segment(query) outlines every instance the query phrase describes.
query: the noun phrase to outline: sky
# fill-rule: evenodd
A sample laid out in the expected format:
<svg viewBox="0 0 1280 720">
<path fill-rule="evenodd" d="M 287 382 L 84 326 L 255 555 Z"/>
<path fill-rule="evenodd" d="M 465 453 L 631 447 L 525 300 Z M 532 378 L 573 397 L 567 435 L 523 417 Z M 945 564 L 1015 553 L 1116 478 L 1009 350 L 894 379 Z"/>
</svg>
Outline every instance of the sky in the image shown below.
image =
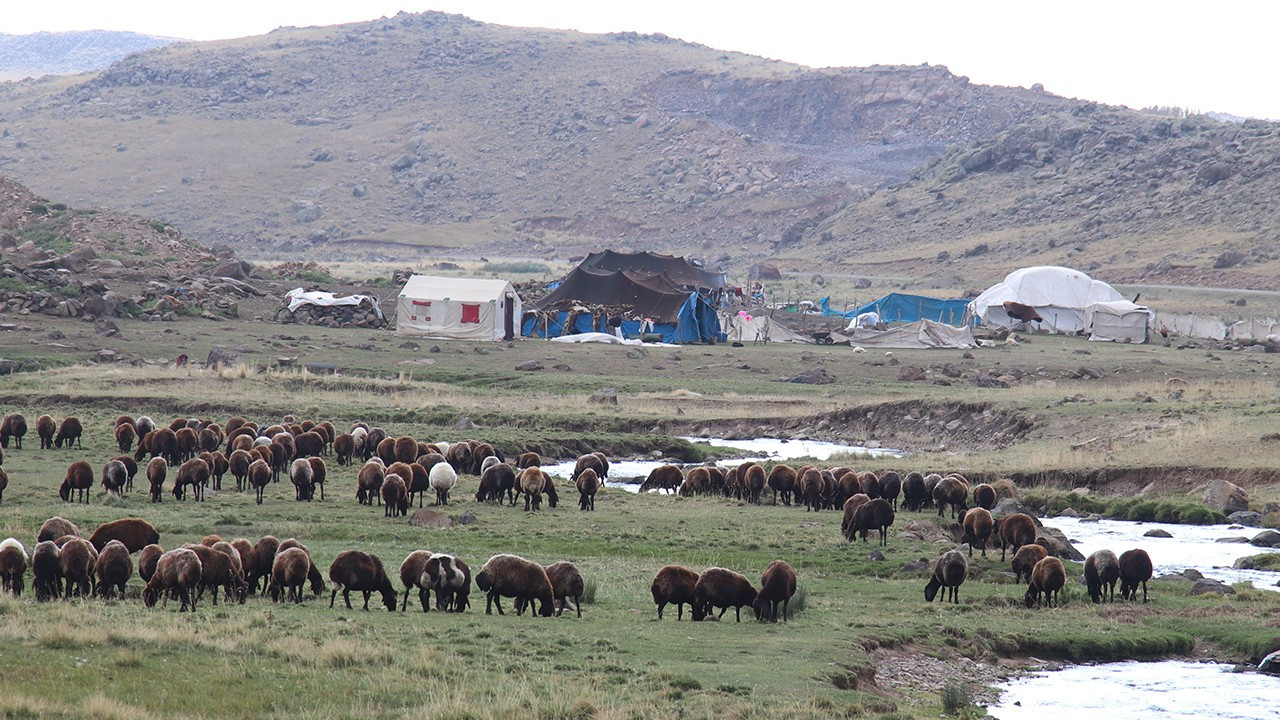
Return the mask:
<svg viewBox="0 0 1280 720">
<path fill-rule="evenodd" d="M 1068 2 L 893 0 L 791 0 L 768 2 L 706 0 L 614 2 L 607 0 L 234 0 L 176 2 L 172 0 L 45 0 L 7 3 L 0 17 L 0 33 L 96 29 L 123 30 L 196 40 L 222 39 L 262 34 L 280 26 L 311 26 L 368 20 L 402 11 L 440 10 L 505 25 L 574 29 L 586 32 L 656 32 L 721 49 L 740 51 L 815 67 L 931 63 L 984 84 L 1026 86 L 1041 82 L 1052 93 L 1138 108 L 1157 105 L 1280 119 L 1280 93 L 1274 92 L 1274 75 L 1280 65 L 1274 52 L 1280 2 L 1221 0 L 1208 5 L 1146 0 L 1072 0 Z"/>
</svg>

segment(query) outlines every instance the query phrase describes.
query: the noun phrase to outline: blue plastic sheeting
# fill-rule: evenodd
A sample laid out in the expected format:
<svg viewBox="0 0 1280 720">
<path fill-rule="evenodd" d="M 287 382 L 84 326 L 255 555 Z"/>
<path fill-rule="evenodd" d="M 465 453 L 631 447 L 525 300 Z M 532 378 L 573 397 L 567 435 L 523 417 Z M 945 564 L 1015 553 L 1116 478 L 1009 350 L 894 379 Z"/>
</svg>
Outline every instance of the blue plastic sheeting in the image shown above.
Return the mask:
<svg viewBox="0 0 1280 720">
<path fill-rule="evenodd" d="M 818 302 L 824 316 L 851 319 L 863 313 L 876 312 L 884 323 L 913 322 L 924 319 L 956 326 L 964 326 L 964 316 L 970 300 L 962 299 L 944 299 L 899 293 L 892 293 L 854 310 L 843 313 L 829 308 L 829 298 L 823 298 Z"/>
<path fill-rule="evenodd" d="M 718 316 L 713 307 L 694 291 L 681 308 L 676 323 L 655 323 L 651 332 L 660 334 L 664 343 L 683 344 L 712 341 L 722 335 Z M 521 334 L 525 337 L 543 338 L 590 332 L 612 333 L 606 318 L 586 313 L 578 314 L 572 327 L 566 332 L 565 326 L 571 313 L 559 310 L 553 318 L 544 319 L 543 315 L 529 314 L 522 321 Z M 641 321 L 625 320 L 621 323 L 621 331 L 624 337 L 637 338 L 641 335 Z"/>
</svg>

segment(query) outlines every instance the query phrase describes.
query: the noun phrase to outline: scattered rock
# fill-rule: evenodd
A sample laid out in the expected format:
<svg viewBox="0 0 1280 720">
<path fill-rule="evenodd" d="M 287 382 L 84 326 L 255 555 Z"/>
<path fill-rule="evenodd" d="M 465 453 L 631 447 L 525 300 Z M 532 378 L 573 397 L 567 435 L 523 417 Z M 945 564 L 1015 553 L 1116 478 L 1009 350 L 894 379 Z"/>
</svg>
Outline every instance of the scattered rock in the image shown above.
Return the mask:
<svg viewBox="0 0 1280 720">
<path fill-rule="evenodd" d="M 1015 498 L 1004 498 L 998 502 L 996 506 L 991 510 L 993 517 L 998 518 L 1012 514 L 1021 513 L 1026 514 L 1032 517 L 1036 517 L 1034 512 Z"/>
<path fill-rule="evenodd" d="M 878 550 L 874 550 L 868 554 L 867 559 L 870 561 L 877 562 L 884 561 L 885 558 L 882 552 Z"/>
<path fill-rule="evenodd" d="M 412 341 L 406 341 L 398 346 L 400 349 L 417 351 L 421 347 L 419 343 Z"/>
<path fill-rule="evenodd" d="M 1237 593 L 1232 587 L 1218 580 L 1210 578 L 1204 578 L 1194 582 L 1190 592 L 1193 595 L 1200 595 L 1212 593 L 1224 595 L 1229 595 Z"/>
<path fill-rule="evenodd" d="M 1280 649 L 1267 655 L 1258 665 L 1258 670 L 1264 672 L 1276 674 L 1280 674 Z"/>
<path fill-rule="evenodd" d="M 434 528 L 446 528 L 453 525 L 454 521 L 444 514 L 430 509 L 422 508 L 415 511 L 409 518 L 408 523 L 413 526 L 429 527 Z"/>
<path fill-rule="evenodd" d="M 910 562 L 902 566 L 901 571 L 906 572 L 920 572 L 925 570 L 930 567 L 930 563 L 924 560 L 919 560 Z"/>
<path fill-rule="evenodd" d="M 530 360 L 515 366 L 515 370 L 522 371 L 536 371 L 543 370 L 545 366 L 540 360 Z"/>
<path fill-rule="evenodd" d="M 818 366 L 802 372 L 786 381 L 792 383 L 818 385 L 830 384 L 836 382 L 836 377 L 828 371 L 822 366 Z"/>
<path fill-rule="evenodd" d="M 898 376 L 898 381 L 909 382 L 916 382 L 926 380 L 926 374 L 924 369 L 920 367 L 912 365 L 907 365 L 900 368 Z"/>
<path fill-rule="evenodd" d="M 215 347 L 211 349 L 207 357 L 205 365 L 207 368 L 214 369 L 221 367 L 233 367 L 241 362 L 241 354 L 235 350 Z"/>
<path fill-rule="evenodd" d="M 1257 547 L 1266 547 L 1271 548 L 1280 547 L 1280 533 L 1275 530 L 1268 529 L 1261 532 L 1249 540 L 1250 544 Z"/>
<path fill-rule="evenodd" d="M 463 526 L 471 525 L 477 523 L 477 518 L 472 511 L 467 511 L 457 518 L 456 523 Z"/>
<path fill-rule="evenodd" d="M 616 388 L 601 388 L 588 397 L 588 404 L 603 404 L 618 405 L 618 394 Z"/>
<path fill-rule="evenodd" d="M 1215 539 L 1215 543 L 1230 544 L 1249 544 L 1249 538 L 1242 536 L 1232 536 Z"/>
<path fill-rule="evenodd" d="M 1170 538 L 1174 537 L 1167 531 L 1159 528 L 1153 528 L 1144 533 L 1144 537 L 1163 538 Z"/>
<path fill-rule="evenodd" d="M 477 427 L 468 416 L 462 416 L 452 425 L 453 429 L 462 430 L 472 430 L 477 428 Z"/>
<path fill-rule="evenodd" d="M 1244 510 L 1234 512 L 1228 515 L 1228 521 L 1232 523 L 1249 527 L 1261 527 L 1263 519 L 1263 514 L 1252 511 Z"/>
<path fill-rule="evenodd" d="M 1039 527 L 1039 536 L 1044 538 L 1049 542 L 1051 553 L 1063 559 L 1081 562 L 1085 560 L 1085 556 L 1073 546 L 1062 531 L 1056 528 L 1048 527 Z"/>
<path fill-rule="evenodd" d="M 626 352 L 626 357 L 632 359 L 641 359 L 646 358 L 649 354 L 647 349 L 639 347 L 633 347 Z"/>
<path fill-rule="evenodd" d="M 1213 479 L 1208 482 L 1203 492 L 1202 500 L 1205 505 L 1214 510 L 1227 514 L 1248 510 L 1249 497 L 1246 490 L 1230 482 L 1218 479 Z"/>
</svg>

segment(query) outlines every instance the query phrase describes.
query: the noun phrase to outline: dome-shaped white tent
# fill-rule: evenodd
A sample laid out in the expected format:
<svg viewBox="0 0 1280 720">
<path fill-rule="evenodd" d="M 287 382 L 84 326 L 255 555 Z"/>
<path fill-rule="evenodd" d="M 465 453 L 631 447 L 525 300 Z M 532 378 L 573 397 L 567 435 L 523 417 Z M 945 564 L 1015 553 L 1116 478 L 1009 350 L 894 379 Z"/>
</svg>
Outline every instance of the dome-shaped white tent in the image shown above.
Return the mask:
<svg viewBox="0 0 1280 720">
<path fill-rule="evenodd" d="M 1012 327 L 1023 322 L 1010 316 L 1004 304 L 1010 302 L 1027 306 L 1035 310 L 1044 321 L 1033 324 L 1039 330 L 1058 333 L 1075 333 L 1086 328 L 1086 308 L 1095 303 L 1125 300 L 1115 289 L 1105 282 L 1094 280 L 1081 271 L 1058 266 L 1036 266 L 1017 270 L 1006 276 L 1004 280 L 990 287 L 969 304 L 970 312 L 985 325 L 995 327 Z"/>
</svg>

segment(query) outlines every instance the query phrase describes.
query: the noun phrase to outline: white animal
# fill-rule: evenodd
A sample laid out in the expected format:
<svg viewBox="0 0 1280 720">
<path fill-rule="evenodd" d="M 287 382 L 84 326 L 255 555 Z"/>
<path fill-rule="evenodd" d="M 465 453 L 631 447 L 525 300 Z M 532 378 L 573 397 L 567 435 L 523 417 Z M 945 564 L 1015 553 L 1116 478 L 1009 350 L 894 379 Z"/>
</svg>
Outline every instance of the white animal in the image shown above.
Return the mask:
<svg viewBox="0 0 1280 720">
<path fill-rule="evenodd" d="M 448 463 L 441 462 L 432 467 L 429 474 L 429 486 L 436 491 L 436 500 L 435 505 L 447 505 L 449 492 L 457 483 L 457 474 Z"/>
</svg>

